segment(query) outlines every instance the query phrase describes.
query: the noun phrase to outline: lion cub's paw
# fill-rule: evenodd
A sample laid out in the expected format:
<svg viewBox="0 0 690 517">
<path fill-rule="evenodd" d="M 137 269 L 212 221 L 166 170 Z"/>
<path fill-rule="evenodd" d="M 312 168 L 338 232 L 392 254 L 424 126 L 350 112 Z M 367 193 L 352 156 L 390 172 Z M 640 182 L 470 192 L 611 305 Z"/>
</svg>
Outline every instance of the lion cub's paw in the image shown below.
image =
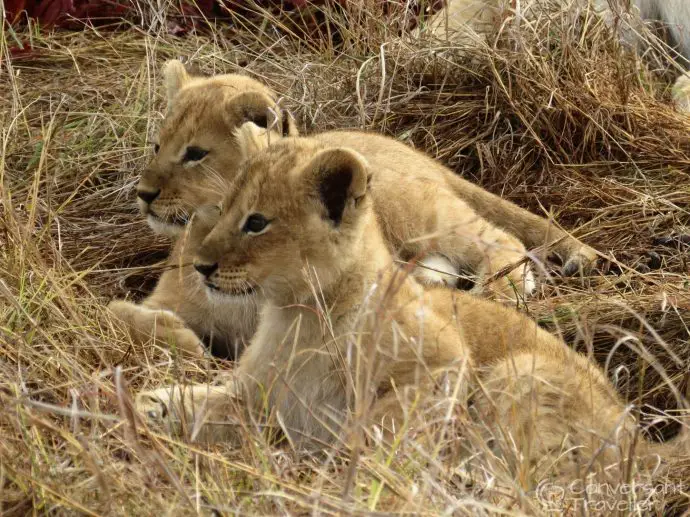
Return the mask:
<svg viewBox="0 0 690 517">
<path fill-rule="evenodd" d="M 436 285 L 454 287 L 458 282 L 458 270 L 448 259 L 441 255 L 435 254 L 431 254 L 418 262 L 418 264 L 414 271 L 414 274 L 418 281 L 426 285 Z"/>
<path fill-rule="evenodd" d="M 169 348 L 175 347 L 184 352 L 196 356 L 203 356 L 206 350 L 202 342 L 193 331 L 186 326 L 183 320 L 171 311 L 160 309 L 153 309 L 121 300 L 111 301 L 107 308 L 113 313 L 116 317 L 126 323 L 131 337 L 138 342 L 144 343 L 152 339 L 159 345 Z"/>
<path fill-rule="evenodd" d="M 174 387 L 151 391 L 141 392 L 136 396 L 135 403 L 136 410 L 147 419 L 149 423 L 163 426 L 172 422 L 171 415 L 171 409 L 170 405 L 171 401 L 170 390 L 175 388 Z"/>
<path fill-rule="evenodd" d="M 587 246 L 583 246 L 578 250 L 570 255 L 564 264 L 562 270 L 563 276 L 586 275 L 591 271 L 596 263 L 598 255 L 594 249 Z"/>
<path fill-rule="evenodd" d="M 189 432 L 192 439 L 200 439 L 204 441 L 216 441 L 228 438 L 229 426 L 220 422 L 226 421 L 232 412 L 232 406 L 240 400 L 232 383 L 223 386 L 197 385 L 187 386 L 173 385 L 150 391 L 141 392 L 136 396 L 135 403 L 136 410 L 145 417 L 149 424 L 163 429 L 174 435 L 181 435 L 185 429 Z"/>
<path fill-rule="evenodd" d="M 172 434 L 181 434 L 183 423 L 189 427 L 193 425 L 196 416 L 203 410 L 207 398 L 201 393 L 197 393 L 198 397 L 194 397 L 191 393 L 194 389 L 176 385 L 170 385 L 156 390 L 140 392 L 136 397 L 135 404 L 137 411 L 145 417 L 149 423 L 163 428 Z M 203 391 L 211 389 L 203 385 Z"/>
</svg>

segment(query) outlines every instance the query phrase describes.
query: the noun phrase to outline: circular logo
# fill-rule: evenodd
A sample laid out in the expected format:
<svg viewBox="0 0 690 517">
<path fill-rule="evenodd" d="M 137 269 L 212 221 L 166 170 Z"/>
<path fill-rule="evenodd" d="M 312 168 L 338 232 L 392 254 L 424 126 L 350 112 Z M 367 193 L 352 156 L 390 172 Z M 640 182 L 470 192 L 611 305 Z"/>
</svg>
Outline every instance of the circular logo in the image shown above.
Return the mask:
<svg viewBox="0 0 690 517">
<path fill-rule="evenodd" d="M 565 495 L 565 490 L 562 486 L 555 484 L 551 481 L 547 480 L 542 480 L 537 487 L 536 492 L 536 497 L 539 502 L 546 507 L 562 507 L 563 502 Z"/>
</svg>

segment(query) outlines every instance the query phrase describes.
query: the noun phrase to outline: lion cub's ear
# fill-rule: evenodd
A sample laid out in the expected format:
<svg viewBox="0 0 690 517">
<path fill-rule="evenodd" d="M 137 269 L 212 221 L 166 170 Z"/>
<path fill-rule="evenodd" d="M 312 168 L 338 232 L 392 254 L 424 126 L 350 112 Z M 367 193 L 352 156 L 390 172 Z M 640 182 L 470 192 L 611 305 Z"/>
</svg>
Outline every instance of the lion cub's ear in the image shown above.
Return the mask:
<svg viewBox="0 0 690 517">
<path fill-rule="evenodd" d="M 363 156 L 352 150 L 344 148 L 335 148 L 318 152 L 304 170 L 303 175 L 315 191 L 321 204 L 325 207 L 327 216 L 337 227 L 354 215 L 360 206 L 360 202 L 366 194 L 371 177 L 367 163 Z"/>
<path fill-rule="evenodd" d="M 177 60 L 168 60 L 164 65 L 163 70 L 164 80 L 168 103 L 170 104 L 179 91 L 190 78 L 183 64 Z"/>
<path fill-rule="evenodd" d="M 267 130 L 258 126 L 253 122 L 246 122 L 234 131 L 234 135 L 240 154 L 242 161 L 247 159 L 269 146 L 271 141 L 271 136 Z"/>
<path fill-rule="evenodd" d="M 238 94 L 226 101 L 224 110 L 227 117 L 227 122 L 229 126 L 241 125 L 245 122 L 252 122 L 261 128 L 267 129 L 276 134 L 277 137 L 284 136 L 299 136 L 294 121 L 287 109 L 279 109 L 275 100 L 265 93 L 256 91 L 250 91 Z"/>
</svg>

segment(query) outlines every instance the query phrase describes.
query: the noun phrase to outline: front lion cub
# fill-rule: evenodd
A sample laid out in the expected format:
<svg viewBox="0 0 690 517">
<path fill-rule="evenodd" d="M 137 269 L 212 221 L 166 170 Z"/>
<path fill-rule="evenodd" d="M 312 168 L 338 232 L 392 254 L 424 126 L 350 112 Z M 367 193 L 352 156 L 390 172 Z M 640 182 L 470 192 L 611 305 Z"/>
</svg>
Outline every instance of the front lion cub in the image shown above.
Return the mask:
<svg viewBox="0 0 690 517">
<path fill-rule="evenodd" d="M 599 468 L 616 468 L 636 445 L 634 421 L 599 368 L 514 309 L 455 290 L 423 287 L 412 277 L 396 267 L 378 222 L 374 192 L 377 172 L 359 152 L 305 140 L 299 146 L 287 139 L 250 156 L 227 193 L 222 208 L 197 251 L 195 264 L 212 300 L 241 300 L 253 293 L 263 300 L 258 329 L 226 386 L 175 386 L 138 394 L 136 407 L 155 423 L 165 423 L 178 431 L 185 420 L 197 435 L 209 440 L 236 440 L 240 426 L 226 424 L 241 401 L 251 416 L 263 422 L 262 413 L 297 447 L 322 448 L 336 439 L 352 414 L 370 408 L 376 422 L 392 422 L 386 430 L 401 429 L 406 409 L 398 394 L 433 390 L 441 373 L 451 373 L 459 386 L 457 403 L 464 404 L 472 385 L 473 410 L 490 434 L 495 452 L 518 449 L 528 465 L 555 465 L 572 475 Z M 641 453 L 668 452 L 668 448 L 641 443 Z"/>
</svg>

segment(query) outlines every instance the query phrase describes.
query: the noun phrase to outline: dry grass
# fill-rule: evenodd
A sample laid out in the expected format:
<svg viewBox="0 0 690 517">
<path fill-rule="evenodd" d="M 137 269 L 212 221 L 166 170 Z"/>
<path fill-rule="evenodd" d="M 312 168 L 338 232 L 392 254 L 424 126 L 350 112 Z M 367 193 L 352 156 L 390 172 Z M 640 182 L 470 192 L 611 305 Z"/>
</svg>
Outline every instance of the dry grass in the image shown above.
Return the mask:
<svg viewBox="0 0 690 517">
<path fill-rule="evenodd" d="M 265 443 L 258 433 L 240 450 L 219 446 L 210 449 L 143 430 L 131 412 L 131 392 L 177 380 L 212 380 L 225 365 L 208 361 L 189 361 L 160 350 L 132 346 L 103 309 L 112 297 L 140 297 L 150 290 L 169 243 L 154 237 L 136 212 L 133 192 L 139 170 L 146 165 L 162 108 L 158 72 L 164 59 L 187 55 L 206 73 L 243 70 L 285 93 L 284 101 L 307 132 L 350 126 L 382 131 L 423 149 L 489 189 L 539 213 L 550 214 L 599 250 L 611 262 L 586 280 L 559 278 L 550 267 L 541 292 L 524 307 L 532 316 L 605 364 L 625 398 L 641 406 L 649 424 L 678 406 L 665 377 L 684 393 L 688 391 L 690 301 L 686 247 L 653 245 L 655 238 L 689 233 L 690 118 L 671 109 L 663 69 L 651 70 L 619 45 L 597 19 L 569 14 L 544 12 L 520 27 L 511 17 L 490 46 L 478 41 L 453 45 L 396 38 L 389 28 L 368 16 L 345 30 L 337 19 L 332 23 L 344 44 L 338 49 L 323 43 L 302 44 L 265 22 L 251 33 L 226 27 L 180 39 L 158 32 L 96 30 L 43 34 L 27 28 L 18 35 L 34 44 L 35 55 L 8 63 L 7 52 L 15 36 L 3 32 L 0 104 L 2 211 L 0 222 L 0 511 L 5 516 L 31 513 L 132 515 L 206 513 L 338 513 L 345 512 L 486 513 L 497 503 L 515 513 L 542 511 L 532 485 L 488 464 L 474 471 L 471 486 L 439 452 L 419 450 L 417 433 L 410 432 L 394 451 L 373 447 L 362 452 L 356 464 L 348 463 L 348 445 L 327 458 L 304 458 Z M 687 505 L 687 484 L 684 492 L 669 493 L 657 503 Z M 671 472 L 686 481 L 690 459 L 677 457 Z M 674 426 L 656 424 L 654 430 L 670 435 Z"/>
</svg>

